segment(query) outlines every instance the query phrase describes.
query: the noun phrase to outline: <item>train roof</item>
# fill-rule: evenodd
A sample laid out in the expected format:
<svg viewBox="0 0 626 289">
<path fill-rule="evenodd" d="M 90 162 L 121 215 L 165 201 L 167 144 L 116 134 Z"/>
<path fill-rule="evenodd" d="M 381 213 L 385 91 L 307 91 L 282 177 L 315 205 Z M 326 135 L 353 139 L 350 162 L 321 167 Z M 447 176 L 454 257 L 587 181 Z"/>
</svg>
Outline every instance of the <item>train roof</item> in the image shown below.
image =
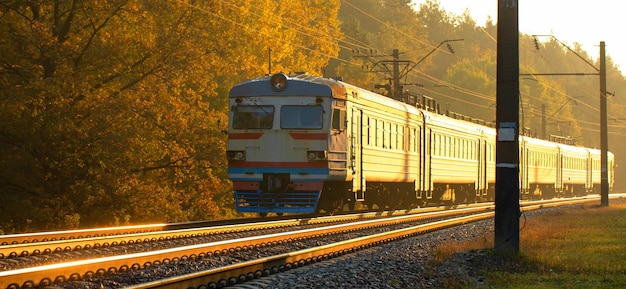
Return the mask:
<svg viewBox="0 0 626 289">
<path fill-rule="evenodd" d="M 523 141 L 530 145 L 546 146 L 550 146 L 556 148 L 558 147 L 558 143 L 553 142 L 546 140 L 535 138 L 530 137 L 526 136 L 520 136 L 520 141 Z"/>
<path fill-rule="evenodd" d="M 427 122 L 432 124 L 436 124 L 442 126 L 452 126 L 458 129 L 465 131 L 472 131 L 475 133 L 480 134 L 495 135 L 495 131 L 493 128 L 476 123 L 465 120 L 461 120 L 457 119 L 444 115 L 428 111 L 421 111 L 425 116 Z"/>
<path fill-rule="evenodd" d="M 491 127 L 465 120 L 456 119 L 445 115 L 420 109 L 414 106 L 353 85 L 339 80 L 306 74 L 307 73 L 285 74 L 279 73 L 279 75 L 285 75 L 287 82 L 286 87 L 280 91 L 274 90 L 270 84 L 271 79 L 275 75 L 267 75 L 257 78 L 239 83 L 232 87 L 229 94 L 230 97 L 247 96 L 280 95 L 280 94 L 289 95 L 332 96 L 339 99 L 363 99 L 387 106 L 388 107 L 408 112 L 414 114 L 423 114 L 427 122 L 434 122 L 443 125 L 454 125 L 466 130 L 471 130 L 489 135 L 496 136 L 496 130 Z M 530 144 L 559 147 L 563 150 L 572 151 L 579 151 L 586 150 L 594 154 L 600 151 L 596 149 L 557 143 L 545 140 L 524 136 L 520 136 L 520 141 L 525 141 Z M 299 85 L 288 85 L 293 82 Z"/>
<path fill-rule="evenodd" d="M 345 87 L 347 92 L 348 98 L 356 100 L 361 99 L 370 101 L 392 108 L 403 111 L 406 111 L 415 115 L 419 113 L 416 107 L 406 103 L 392 99 L 392 98 L 379 94 L 375 92 L 364 89 L 341 81 L 337 81 Z"/>
<path fill-rule="evenodd" d="M 384 105 L 391 108 L 409 112 L 414 114 L 418 114 L 418 109 L 413 106 L 356 86 L 339 80 L 338 80 L 300 73 L 288 75 L 284 74 L 288 83 L 285 88 L 279 91 L 273 89 L 270 83 L 272 76 L 268 75 L 236 84 L 230 91 L 229 97 L 248 96 L 281 95 L 326 96 L 332 96 L 339 99 L 348 99 L 352 100 L 363 99 Z"/>
<path fill-rule="evenodd" d="M 345 90 L 338 81 L 331 79 L 303 74 L 287 75 L 283 74 L 287 81 L 286 85 L 282 90 L 278 91 L 273 88 L 270 83 L 273 75 L 268 75 L 239 83 L 232 87 L 229 94 L 230 97 L 245 96 L 281 95 L 299 95 L 322 96 L 329 96 L 333 95 L 336 97 L 345 99 L 346 95 Z M 290 85 L 295 82 L 299 85 Z"/>
</svg>

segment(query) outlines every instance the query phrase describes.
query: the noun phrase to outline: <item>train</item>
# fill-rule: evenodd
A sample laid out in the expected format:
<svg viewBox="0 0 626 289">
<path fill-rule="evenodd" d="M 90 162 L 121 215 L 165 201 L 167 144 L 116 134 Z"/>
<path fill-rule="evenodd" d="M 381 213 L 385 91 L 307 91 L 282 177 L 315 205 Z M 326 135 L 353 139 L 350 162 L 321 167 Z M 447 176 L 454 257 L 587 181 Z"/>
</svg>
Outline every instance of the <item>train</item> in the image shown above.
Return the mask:
<svg viewBox="0 0 626 289">
<path fill-rule="evenodd" d="M 228 146 L 226 153 L 228 164 L 228 177 L 232 181 L 235 207 L 239 213 L 257 213 L 263 217 L 272 212 L 278 215 L 331 212 L 361 208 L 380 209 L 407 209 L 424 206 L 469 203 L 494 200 L 495 194 L 495 164 L 496 130 L 487 123 L 464 117 L 455 117 L 449 113 L 442 114 L 427 97 L 409 97 L 399 100 L 334 79 L 300 73 L 289 74 L 277 73 L 238 83 L 229 92 Z M 541 199 L 592 194 L 600 192 L 600 150 L 520 135 L 520 198 Z M 614 155 L 608 151 L 609 190 L 613 187 Z"/>
</svg>

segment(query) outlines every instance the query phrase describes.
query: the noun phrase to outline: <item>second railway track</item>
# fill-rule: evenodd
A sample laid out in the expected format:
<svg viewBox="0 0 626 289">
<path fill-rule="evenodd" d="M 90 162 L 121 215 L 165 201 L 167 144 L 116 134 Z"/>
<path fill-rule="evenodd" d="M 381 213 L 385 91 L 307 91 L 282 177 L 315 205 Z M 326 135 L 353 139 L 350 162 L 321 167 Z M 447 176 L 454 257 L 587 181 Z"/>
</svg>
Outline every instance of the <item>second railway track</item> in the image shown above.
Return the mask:
<svg viewBox="0 0 626 289">
<path fill-rule="evenodd" d="M 276 228 L 312 226 L 324 223 L 348 222 L 360 219 L 386 217 L 399 214 L 413 214 L 442 211 L 447 207 L 434 207 L 413 210 L 409 212 L 402 211 L 380 212 L 371 212 L 314 218 L 310 217 L 238 220 L 211 222 L 182 223 L 173 225 L 157 224 L 141 226 L 129 226 L 125 227 L 38 233 L 0 236 L 1 243 L 0 248 L 0 270 L 4 259 L 13 259 L 21 257 L 36 256 L 74 251 L 105 248 L 112 248 L 136 244 L 147 244 L 155 242 L 196 238 L 224 234 Z M 479 204 L 461 206 L 468 208 L 480 206 Z"/>
<path fill-rule="evenodd" d="M 432 230 L 439 226 L 450 226 L 454 224 L 438 223 L 426 226 L 418 220 L 426 218 L 436 218 L 437 212 L 427 214 L 400 216 L 392 218 L 369 220 L 355 224 L 338 224 L 317 228 L 249 237 L 237 237 L 233 239 L 132 254 L 115 256 L 25 268 L 0 272 L 0 288 L 15 288 L 57 284 L 70 280 L 90 280 L 104 276 L 110 273 L 119 272 L 132 275 L 136 269 L 145 268 L 188 266 L 204 273 L 196 273 L 195 278 L 202 278 L 199 284 L 211 284 L 218 287 L 243 281 L 273 272 L 303 265 L 318 260 L 350 252 L 356 249 L 418 233 L 424 230 Z M 150 278 L 138 278 L 132 283 L 125 283 L 123 286 L 154 281 L 150 287 L 171 282 L 175 284 L 188 277 L 178 277 L 173 281 L 154 280 Z M 455 211 L 445 211 L 446 215 L 485 212 L 485 206 Z M 456 222 L 467 222 L 476 216 L 459 218 Z M 547 202 L 534 204 L 535 208 L 551 205 Z M 292 244 L 289 249 L 278 249 L 283 244 Z M 491 218 L 491 213 L 479 215 L 479 218 Z M 267 253 L 257 253 L 258 248 L 266 248 Z M 208 267 L 204 265 L 192 265 L 197 262 L 208 263 Z M 357 236 L 346 232 L 360 232 Z M 580 199 L 576 202 L 586 201 L 590 199 Z M 526 205 L 525 210 L 533 209 Z"/>
</svg>

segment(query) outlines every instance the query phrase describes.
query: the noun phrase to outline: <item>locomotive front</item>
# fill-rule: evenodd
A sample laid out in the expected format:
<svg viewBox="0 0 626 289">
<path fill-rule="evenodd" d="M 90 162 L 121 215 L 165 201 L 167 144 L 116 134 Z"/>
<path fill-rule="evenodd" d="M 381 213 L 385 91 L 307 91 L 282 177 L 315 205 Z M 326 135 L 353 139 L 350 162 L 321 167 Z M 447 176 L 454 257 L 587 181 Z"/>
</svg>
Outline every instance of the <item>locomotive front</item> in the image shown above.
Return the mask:
<svg viewBox="0 0 626 289">
<path fill-rule="evenodd" d="M 228 147 L 227 153 L 229 177 L 233 183 L 235 203 L 238 212 L 249 212 L 258 213 L 263 216 L 269 213 L 311 213 L 315 212 L 320 195 L 329 173 L 328 158 L 328 145 L 331 111 L 332 92 L 327 85 L 300 78 L 278 74 L 240 83 L 232 88 L 229 95 L 229 108 Z"/>
</svg>

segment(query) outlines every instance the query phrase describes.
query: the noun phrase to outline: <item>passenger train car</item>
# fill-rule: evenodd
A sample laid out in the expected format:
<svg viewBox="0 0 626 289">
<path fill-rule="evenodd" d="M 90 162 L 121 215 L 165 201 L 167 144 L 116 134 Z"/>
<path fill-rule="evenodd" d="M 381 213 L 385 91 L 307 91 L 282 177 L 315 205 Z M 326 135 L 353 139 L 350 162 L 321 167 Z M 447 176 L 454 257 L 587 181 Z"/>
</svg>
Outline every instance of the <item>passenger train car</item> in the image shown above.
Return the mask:
<svg viewBox="0 0 626 289">
<path fill-rule="evenodd" d="M 229 95 L 228 160 L 228 174 L 233 183 L 236 208 L 240 212 L 252 212 L 261 214 L 306 213 L 342 210 L 346 206 L 352 210 L 358 202 L 370 208 L 411 208 L 417 206 L 462 203 L 493 199 L 495 192 L 495 130 L 491 127 L 442 115 L 423 103 L 402 102 L 337 80 L 302 74 L 287 75 L 280 73 L 239 83 L 232 88 Z M 600 178 L 600 151 L 520 136 L 520 194 L 525 198 L 546 198 L 599 192 Z M 613 183 L 613 154 L 609 153 L 609 172 L 610 188 Z"/>
</svg>

